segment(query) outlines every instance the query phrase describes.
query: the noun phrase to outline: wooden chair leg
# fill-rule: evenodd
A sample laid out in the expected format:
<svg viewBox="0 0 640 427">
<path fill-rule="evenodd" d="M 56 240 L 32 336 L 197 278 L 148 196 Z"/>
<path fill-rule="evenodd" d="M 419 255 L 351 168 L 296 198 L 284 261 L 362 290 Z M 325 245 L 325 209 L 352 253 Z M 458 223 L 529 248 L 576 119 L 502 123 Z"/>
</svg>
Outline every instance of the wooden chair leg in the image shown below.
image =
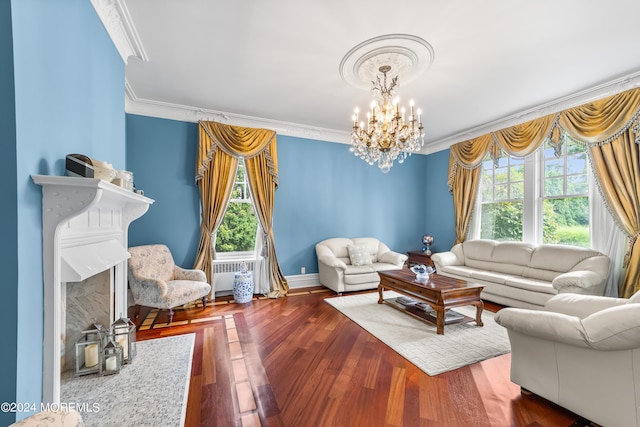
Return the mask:
<svg viewBox="0 0 640 427">
<path fill-rule="evenodd" d="M 208 298 L 206 295 L 202 297 L 203 309 L 204 310 L 206 308 L 208 300 Z"/>
<path fill-rule="evenodd" d="M 173 309 L 171 307 L 169 310 L 168 320 L 168 324 L 171 324 L 173 319 L 174 313 Z"/>
</svg>

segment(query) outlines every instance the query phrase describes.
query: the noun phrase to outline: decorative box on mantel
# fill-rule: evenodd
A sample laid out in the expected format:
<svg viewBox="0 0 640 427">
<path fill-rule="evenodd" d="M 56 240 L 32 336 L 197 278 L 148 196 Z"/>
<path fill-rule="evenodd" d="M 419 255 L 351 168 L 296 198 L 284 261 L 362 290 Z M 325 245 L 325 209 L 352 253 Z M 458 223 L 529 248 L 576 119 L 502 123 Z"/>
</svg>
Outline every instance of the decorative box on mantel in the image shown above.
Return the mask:
<svg viewBox="0 0 640 427">
<path fill-rule="evenodd" d="M 128 229 L 131 222 L 143 215 L 154 201 L 148 198 L 100 179 L 77 177 L 32 175 L 33 182 L 43 187 L 42 211 L 43 231 L 44 316 L 43 403 L 60 403 L 61 353 L 62 345 L 60 337 L 64 335 L 62 328 L 63 323 L 64 291 L 67 282 L 80 282 L 99 273 L 113 269 L 110 300 L 103 303 L 108 306 L 110 324 L 117 320 L 114 315 L 127 312 L 127 285 Z"/>
</svg>

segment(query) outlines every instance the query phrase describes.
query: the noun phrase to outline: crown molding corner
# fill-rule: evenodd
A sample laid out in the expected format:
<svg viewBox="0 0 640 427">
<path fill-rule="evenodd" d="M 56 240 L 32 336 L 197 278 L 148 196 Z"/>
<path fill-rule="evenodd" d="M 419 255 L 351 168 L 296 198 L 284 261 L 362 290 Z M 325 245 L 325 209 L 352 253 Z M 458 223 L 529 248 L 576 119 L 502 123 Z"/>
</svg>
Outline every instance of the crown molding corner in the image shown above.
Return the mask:
<svg viewBox="0 0 640 427">
<path fill-rule="evenodd" d="M 149 60 L 124 0 L 90 0 L 92 4 L 125 64 L 128 63 L 129 57 L 134 57 L 146 62 L 150 61 Z"/>
<path fill-rule="evenodd" d="M 346 144 L 350 143 L 350 132 L 315 127 L 306 125 L 261 118 L 214 110 L 205 109 L 176 104 L 167 103 L 136 98 L 128 83 L 125 86 L 126 95 L 125 100 L 125 109 L 126 113 L 165 119 L 190 122 L 207 121 L 215 121 L 231 125 L 258 128 L 264 128 L 274 130 L 277 134 L 301 138 Z"/>
</svg>

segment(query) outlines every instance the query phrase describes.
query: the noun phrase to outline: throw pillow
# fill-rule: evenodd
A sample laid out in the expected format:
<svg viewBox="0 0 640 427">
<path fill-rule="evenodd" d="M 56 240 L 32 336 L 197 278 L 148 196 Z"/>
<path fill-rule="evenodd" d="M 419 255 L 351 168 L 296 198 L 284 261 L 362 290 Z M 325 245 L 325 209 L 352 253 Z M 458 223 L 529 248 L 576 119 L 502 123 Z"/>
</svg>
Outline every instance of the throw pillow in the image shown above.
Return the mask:
<svg viewBox="0 0 640 427">
<path fill-rule="evenodd" d="M 351 261 L 351 264 L 355 266 L 370 265 L 372 264 L 371 256 L 370 256 L 365 245 L 348 245 L 347 249 L 348 249 L 349 256 Z"/>
</svg>

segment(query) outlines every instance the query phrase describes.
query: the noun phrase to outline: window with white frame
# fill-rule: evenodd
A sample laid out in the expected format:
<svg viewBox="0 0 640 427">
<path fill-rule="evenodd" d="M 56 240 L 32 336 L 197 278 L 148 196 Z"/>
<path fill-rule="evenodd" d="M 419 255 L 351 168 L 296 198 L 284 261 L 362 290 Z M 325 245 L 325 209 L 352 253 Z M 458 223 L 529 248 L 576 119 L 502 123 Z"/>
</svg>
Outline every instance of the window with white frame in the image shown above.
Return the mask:
<svg viewBox="0 0 640 427">
<path fill-rule="evenodd" d="M 503 240 L 566 244 L 589 247 L 589 210 L 587 162 L 586 146 L 567 138 L 557 149 L 548 141 L 533 155 L 525 159 L 510 157 L 503 153 L 496 162 L 488 155 L 482 163 L 481 181 L 476 212 L 474 237 Z"/>
<path fill-rule="evenodd" d="M 250 193 L 249 185 L 246 174 L 244 159 L 240 159 L 238 165 L 234 183 L 230 200 L 222 222 L 214 237 L 216 254 L 218 259 L 239 259 L 253 257 L 255 249 L 256 237 L 258 227 L 258 223 Z"/>
<path fill-rule="evenodd" d="M 590 246 L 589 225 L 589 190 L 586 146 L 567 138 L 565 142 L 555 149 L 548 141 L 545 142 L 542 157 L 543 184 L 542 189 L 542 243 L 552 243 L 569 244 L 586 247 Z"/>
<path fill-rule="evenodd" d="M 480 196 L 481 200 L 480 237 L 485 239 L 522 241 L 523 222 L 524 174 L 524 160 L 506 156 L 500 157 L 495 163 L 488 155 L 482 164 Z"/>
</svg>

